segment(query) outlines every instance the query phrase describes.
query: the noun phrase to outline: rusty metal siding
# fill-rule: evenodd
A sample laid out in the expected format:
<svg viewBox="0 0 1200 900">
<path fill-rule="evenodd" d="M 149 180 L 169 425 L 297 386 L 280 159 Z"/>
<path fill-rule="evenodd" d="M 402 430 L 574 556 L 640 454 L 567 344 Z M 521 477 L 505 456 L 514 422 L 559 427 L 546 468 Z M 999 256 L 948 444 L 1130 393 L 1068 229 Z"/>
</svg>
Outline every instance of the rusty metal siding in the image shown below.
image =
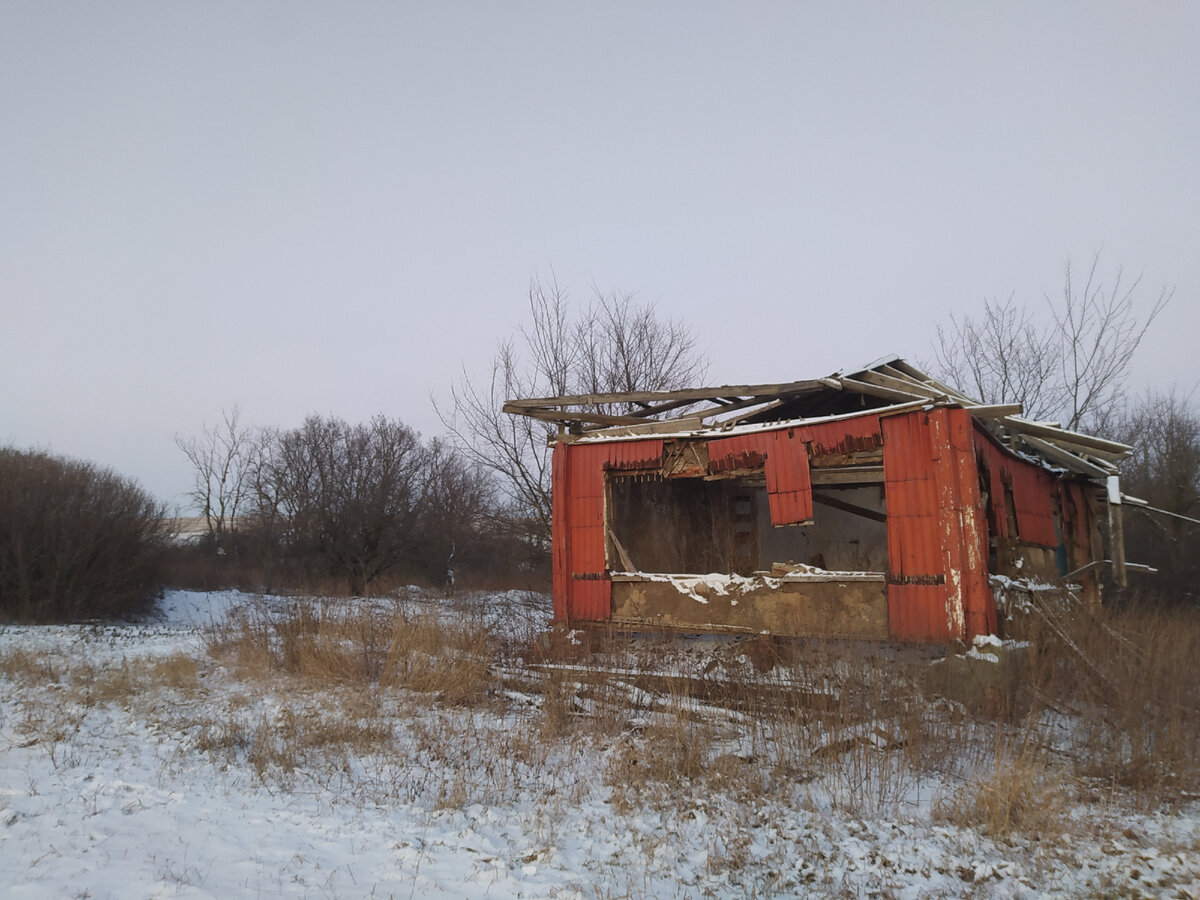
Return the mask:
<svg viewBox="0 0 1200 900">
<path fill-rule="evenodd" d="M 602 456 L 596 451 L 605 449 L 592 445 L 570 445 L 569 452 L 571 457 L 569 499 L 571 570 L 573 574 L 598 574 L 604 571 L 603 470 L 601 466 Z"/>
<path fill-rule="evenodd" d="M 949 455 L 942 458 L 943 488 L 945 522 L 944 545 L 949 562 L 948 587 L 950 591 L 949 608 L 961 603 L 963 639 L 969 641 L 977 634 L 996 634 L 998 624 L 994 598 L 988 581 L 987 564 L 988 557 L 986 512 L 980 488 L 972 434 L 977 426 L 973 416 L 965 409 L 940 410 L 947 430 Z"/>
<path fill-rule="evenodd" d="M 1012 478 L 1008 473 L 1011 457 L 1006 453 L 994 445 L 989 435 L 980 427 L 975 430 L 974 441 L 977 457 L 982 458 L 986 464 L 989 480 L 988 488 L 994 513 L 996 536 L 1003 539 L 1008 539 L 1008 513 L 1005 483 Z"/>
<path fill-rule="evenodd" d="M 812 455 L 844 454 L 856 451 L 866 451 L 880 448 L 883 443 L 879 415 L 865 414 L 854 418 L 800 427 L 796 429 L 804 441 L 812 444 Z"/>
<path fill-rule="evenodd" d="M 766 454 L 764 432 L 708 441 L 707 446 L 710 472 L 716 473 L 741 468 L 755 468 L 764 465 Z"/>
<path fill-rule="evenodd" d="M 995 512 L 997 537 L 1004 538 L 1016 537 L 1022 542 L 1052 548 L 1059 544 L 1054 522 L 1054 498 L 1060 495 L 1060 481 L 1042 467 L 1026 461 L 995 445 L 981 428 L 977 428 L 974 437 L 976 453 L 984 459 L 990 472 L 990 486 L 993 508 Z M 1006 485 L 1010 490 L 1019 535 L 1009 535 Z"/>
<path fill-rule="evenodd" d="M 571 594 L 571 558 L 569 548 L 569 503 L 570 482 L 568 474 L 569 460 L 569 446 L 561 443 L 555 445 L 552 454 L 552 477 L 551 482 L 552 524 L 553 622 L 569 622 L 568 612 Z"/>
<path fill-rule="evenodd" d="M 986 578 L 986 526 L 976 470 L 970 413 L 964 410 L 941 408 L 888 417 L 883 420 L 885 489 L 888 513 L 888 592 L 889 630 L 896 639 L 941 642 L 995 631 L 995 609 Z"/>
<path fill-rule="evenodd" d="M 1017 518 L 1022 541 L 1050 548 L 1057 546 L 1058 540 L 1054 524 L 1053 498 L 1057 491 L 1057 480 L 1042 468 L 1019 460 L 1014 460 L 1011 468 L 1013 489 Z"/>
<path fill-rule="evenodd" d="M 618 471 L 631 471 L 660 468 L 662 464 L 664 442 L 661 438 L 635 441 L 614 442 L 603 446 L 607 448 L 606 468 Z"/>
<path fill-rule="evenodd" d="M 552 535 L 555 621 L 605 621 L 611 617 L 611 582 L 608 577 L 606 555 L 605 470 L 633 471 L 661 466 L 663 447 L 662 439 L 601 444 L 557 444 L 553 452 L 552 493 L 553 514 Z"/>
<path fill-rule="evenodd" d="M 808 449 L 803 428 L 787 428 L 707 441 L 710 471 L 714 473 L 736 469 L 764 467 L 771 522 L 776 526 L 809 523 L 813 518 L 811 481 L 808 463 Z"/>
<path fill-rule="evenodd" d="M 810 523 L 813 519 L 813 503 L 807 444 L 791 429 L 769 433 L 769 441 L 765 464 L 769 511 L 772 524 L 778 526 Z"/>
<path fill-rule="evenodd" d="M 893 637 L 903 640 L 934 641 L 945 640 L 948 631 L 945 613 L 946 591 L 938 523 L 939 501 L 933 466 L 935 456 L 928 412 L 916 412 L 883 419 L 885 492 L 887 507 L 888 568 L 887 579 L 889 630 Z"/>
</svg>

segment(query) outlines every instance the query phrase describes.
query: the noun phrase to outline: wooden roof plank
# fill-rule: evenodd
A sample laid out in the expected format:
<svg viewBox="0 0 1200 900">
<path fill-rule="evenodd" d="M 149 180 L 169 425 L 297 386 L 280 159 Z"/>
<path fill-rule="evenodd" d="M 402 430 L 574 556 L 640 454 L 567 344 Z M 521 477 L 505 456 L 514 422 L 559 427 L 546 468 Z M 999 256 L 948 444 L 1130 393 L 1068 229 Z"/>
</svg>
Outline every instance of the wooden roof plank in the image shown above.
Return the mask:
<svg viewBox="0 0 1200 900">
<path fill-rule="evenodd" d="M 1029 421 L 1016 416 L 1003 416 L 996 420 L 1002 425 L 1017 433 L 1043 438 L 1067 449 L 1078 447 L 1084 451 L 1094 455 L 1121 458 L 1132 452 L 1132 447 L 1116 442 L 1056 427 Z"/>
<path fill-rule="evenodd" d="M 518 398 L 509 400 L 504 404 L 503 411 L 520 414 L 528 409 L 622 403 L 714 400 L 718 398 L 739 397 L 763 397 L 774 399 L 780 396 L 798 394 L 825 389 L 829 386 L 819 379 L 779 384 L 729 385 L 667 391 L 643 391 L 600 393 L 541 398 Z"/>
</svg>

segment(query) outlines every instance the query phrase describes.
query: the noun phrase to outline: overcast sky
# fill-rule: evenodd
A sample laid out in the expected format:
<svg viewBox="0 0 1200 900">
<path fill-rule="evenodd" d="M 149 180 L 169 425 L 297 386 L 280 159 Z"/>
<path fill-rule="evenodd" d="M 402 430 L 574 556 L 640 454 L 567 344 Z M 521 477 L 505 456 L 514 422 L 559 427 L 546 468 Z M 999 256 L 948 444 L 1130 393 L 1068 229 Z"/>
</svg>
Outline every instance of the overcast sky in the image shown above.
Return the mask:
<svg viewBox="0 0 1200 900">
<path fill-rule="evenodd" d="M 1145 276 L 1145 300 L 1167 283 L 1178 290 L 1135 361 L 1137 384 L 1193 386 L 1200 374 L 1200 3 L 669 3 L 59 2 L 0 0 L 0 444 L 38 447 L 108 465 L 173 503 L 191 484 L 173 434 L 196 434 L 235 402 L 251 424 L 293 426 L 312 411 L 359 421 L 383 412 L 432 436 L 442 431 L 428 397 L 446 394 L 460 367 L 484 375 L 496 343 L 522 321 L 530 277 L 552 271 L 581 304 L 592 290 L 632 292 L 692 325 L 711 357 L 711 383 L 781 381 L 822 375 L 890 353 L 928 360 L 934 324 L 1012 293 L 1031 305 L 1060 290 L 1065 257 L 1084 265 L 1101 248 L 1109 275 L 1118 263 Z"/>
</svg>

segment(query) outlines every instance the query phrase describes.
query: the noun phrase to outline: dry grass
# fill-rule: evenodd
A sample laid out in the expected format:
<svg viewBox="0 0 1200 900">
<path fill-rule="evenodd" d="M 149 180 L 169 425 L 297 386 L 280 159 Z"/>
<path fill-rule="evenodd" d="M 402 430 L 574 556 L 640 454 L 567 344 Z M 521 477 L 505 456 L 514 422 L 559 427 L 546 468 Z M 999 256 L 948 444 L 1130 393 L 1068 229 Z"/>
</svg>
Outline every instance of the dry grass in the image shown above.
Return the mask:
<svg viewBox="0 0 1200 900">
<path fill-rule="evenodd" d="M 285 675 L 324 684 L 357 685 L 373 690 L 400 687 L 437 696 L 438 701 L 455 706 L 484 701 L 493 687 L 489 669 L 491 639 L 480 621 L 447 620 L 430 611 L 415 612 L 399 601 L 386 606 L 346 606 L 327 601 L 296 600 L 279 612 L 261 602 L 241 610 L 225 621 L 211 626 L 207 638 L 208 653 L 214 660 L 233 669 L 243 679 L 268 679 Z"/>
<path fill-rule="evenodd" d="M 506 644 L 470 609 L 402 601 L 256 603 L 206 630 L 206 654 L 123 660 L 104 666 L 13 649 L 0 657 L 0 676 L 18 684 L 52 686 L 53 705 L 25 704 L 17 731 L 61 758 L 91 707 L 116 704 L 185 735 L 185 744 L 224 765 L 245 763 L 264 783 L 288 786 L 307 778 L 379 800 L 425 803 L 434 808 L 509 801 L 531 790 L 553 805 L 574 802 L 592 790 L 597 767 L 615 809 L 683 813 L 705 804 L 753 810 L 770 801 L 872 817 L 937 793 L 936 818 L 999 836 L 1061 834 L 1079 803 L 1109 803 L 1119 794 L 1150 808 L 1200 796 L 1200 695 L 1193 661 L 1200 656 L 1200 616 L 1193 613 L 1136 610 L 1072 616 L 1053 612 L 1034 628 L 1027 717 L 1019 720 L 976 718 L 961 706 L 924 695 L 926 656 L 873 644 L 639 641 L 611 634 Z M 712 849 L 714 864 L 736 870 L 746 851 L 733 836 Z"/>
<path fill-rule="evenodd" d="M 1065 751 L 1074 759 L 1078 775 L 1093 782 L 1131 792 L 1144 807 L 1200 797 L 1200 681 L 1195 662 L 1200 656 L 1200 610 L 1136 605 L 1113 611 L 1048 606 L 1030 625 L 1031 637 L 1037 648 L 1030 680 L 1034 696 L 1034 709 L 1056 714 L 1071 722 Z"/>
<path fill-rule="evenodd" d="M 962 828 L 977 828 L 994 837 L 1007 837 L 1017 832 L 1053 843 L 1071 828 L 1070 814 L 1078 799 L 1078 791 L 1068 778 L 1063 763 L 1027 733 L 1020 737 L 1020 744 L 1014 748 L 1005 740 L 998 741 L 991 771 L 964 783 L 935 802 L 932 815 L 936 821 L 948 822 Z"/>
<path fill-rule="evenodd" d="M 226 764 L 242 759 L 250 765 L 261 781 L 276 781 L 290 787 L 298 770 L 304 770 L 320 781 L 349 767 L 351 760 L 389 751 L 394 747 L 394 731 L 391 723 L 377 714 L 364 719 L 358 710 L 344 708 L 334 702 L 319 705 L 299 704 L 269 711 L 259 707 L 244 712 L 231 707 L 215 718 L 200 718 L 181 723 L 196 750 L 212 755 Z"/>
<path fill-rule="evenodd" d="M 12 648 L 0 654 L 0 676 L 10 680 L 29 683 L 48 684 L 57 683 L 60 667 L 53 656 L 42 652 L 29 651 L 19 648 Z"/>
</svg>

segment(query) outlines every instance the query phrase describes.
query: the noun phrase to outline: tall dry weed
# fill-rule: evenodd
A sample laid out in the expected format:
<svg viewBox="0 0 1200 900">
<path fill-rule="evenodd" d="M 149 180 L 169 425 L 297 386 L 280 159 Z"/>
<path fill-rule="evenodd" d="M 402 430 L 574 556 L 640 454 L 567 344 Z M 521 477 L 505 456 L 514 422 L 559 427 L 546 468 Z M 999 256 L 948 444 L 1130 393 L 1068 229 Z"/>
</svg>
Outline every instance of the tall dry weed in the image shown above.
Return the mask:
<svg viewBox="0 0 1200 900">
<path fill-rule="evenodd" d="M 482 622 L 461 619 L 445 620 L 434 612 L 412 610 L 399 603 L 383 606 L 355 604 L 349 606 L 329 601 L 297 600 L 278 610 L 261 601 L 210 627 L 207 638 L 208 653 L 216 659 L 234 668 L 242 677 L 261 678 L 293 676 L 331 684 L 353 684 L 376 690 L 397 687 L 428 694 L 450 705 L 478 702 L 491 690 L 490 661 L 491 638 Z"/>
<path fill-rule="evenodd" d="M 1200 656 L 1200 610 L 1135 604 L 1115 610 L 1047 609 L 1033 628 L 1037 649 L 1031 681 L 1037 698 L 1048 709 L 1067 718 L 1070 752 L 1078 761 L 1078 772 L 1086 778 L 1130 791 L 1145 806 L 1200 796 L 1200 676 L 1195 662 Z"/>
<path fill-rule="evenodd" d="M 992 836 L 1001 838 L 1018 833 L 1053 842 L 1071 829 L 1071 814 L 1078 798 L 1076 787 L 1067 776 L 1065 761 L 1055 755 L 1030 732 L 1013 739 L 998 739 L 991 770 L 980 776 L 969 778 L 948 794 L 938 798 L 933 807 L 933 818 L 963 828 L 977 828 Z"/>
</svg>

